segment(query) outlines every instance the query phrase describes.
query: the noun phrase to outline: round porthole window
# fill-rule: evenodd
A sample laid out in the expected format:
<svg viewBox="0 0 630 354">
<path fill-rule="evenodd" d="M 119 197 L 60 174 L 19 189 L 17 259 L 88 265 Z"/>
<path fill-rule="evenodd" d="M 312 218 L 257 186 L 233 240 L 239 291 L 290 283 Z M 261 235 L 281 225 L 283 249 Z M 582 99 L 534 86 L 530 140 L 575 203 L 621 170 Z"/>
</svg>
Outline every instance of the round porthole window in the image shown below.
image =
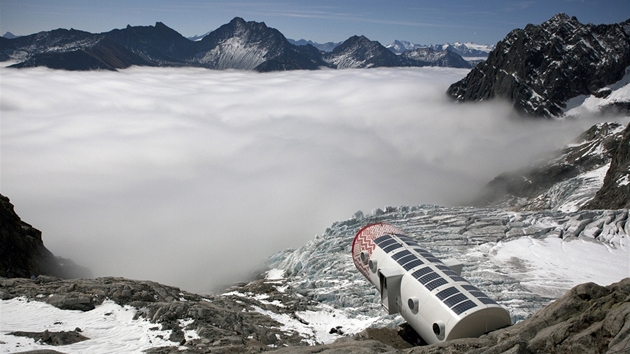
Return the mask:
<svg viewBox="0 0 630 354">
<path fill-rule="evenodd" d="M 432 329 L 434 333 L 438 339 L 443 340 L 445 336 L 445 325 L 443 321 L 438 321 L 434 323 L 433 322 Z"/>
<path fill-rule="evenodd" d="M 361 261 L 365 264 L 367 264 L 369 260 L 369 253 L 366 251 L 362 251 L 360 255 L 360 257 Z"/>
<path fill-rule="evenodd" d="M 411 310 L 413 314 L 417 314 L 419 309 L 419 301 L 417 297 L 410 297 L 408 300 L 408 306 L 410 310 Z"/>
<path fill-rule="evenodd" d="M 377 267 L 377 261 L 375 260 L 369 260 L 369 266 L 370 270 L 374 273 L 376 273 L 378 268 Z"/>
</svg>

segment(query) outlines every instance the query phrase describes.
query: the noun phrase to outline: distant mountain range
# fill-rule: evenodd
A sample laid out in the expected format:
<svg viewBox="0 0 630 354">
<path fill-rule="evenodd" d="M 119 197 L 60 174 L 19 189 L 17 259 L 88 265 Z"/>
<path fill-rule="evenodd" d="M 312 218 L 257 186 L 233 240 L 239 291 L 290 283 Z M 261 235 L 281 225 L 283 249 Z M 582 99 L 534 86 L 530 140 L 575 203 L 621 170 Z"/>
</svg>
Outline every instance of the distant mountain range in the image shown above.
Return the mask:
<svg viewBox="0 0 630 354">
<path fill-rule="evenodd" d="M 420 49 L 428 48 L 438 52 L 447 50 L 466 58 L 472 57 L 479 58 L 486 58 L 490 52 L 495 48 L 491 45 L 477 44 L 469 42 L 465 43 L 455 42 L 456 43 L 434 44 L 424 45 L 420 44 L 416 44 L 406 41 L 395 40 L 394 42 L 386 46 L 389 49 L 393 52 L 399 54 L 409 51 Z"/>
<path fill-rule="evenodd" d="M 400 57 L 376 41 L 371 41 L 363 36 L 354 36 L 341 43 L 329 43 L 315 46 L 304 40 L 291 42 L 279 31 L 257 22 L 248 22 L 238 17 L 206 35 L 187 38 L 160 22 L 152 26 L 131 26 L 97 34 L 71 29 L 58 29 L 15 38 L 0 37 L 0 61 L 12 60 L 19 62 L 12 66 L 18 68 L 42 66 L 56 69 L 77 70 L 116 70 L 134 65 L 149 66 L 189 66 L 222 69 L 256 70 L 260 72 L 303 69 L 314 70 L 323 67 L 339 69 L 346 68 L 366 68 L 384 66 L 392 67 L 411 66 L 449 66 L 470 69 L 470 64 L 452 51 L 430 49 Z"/>
</svg>

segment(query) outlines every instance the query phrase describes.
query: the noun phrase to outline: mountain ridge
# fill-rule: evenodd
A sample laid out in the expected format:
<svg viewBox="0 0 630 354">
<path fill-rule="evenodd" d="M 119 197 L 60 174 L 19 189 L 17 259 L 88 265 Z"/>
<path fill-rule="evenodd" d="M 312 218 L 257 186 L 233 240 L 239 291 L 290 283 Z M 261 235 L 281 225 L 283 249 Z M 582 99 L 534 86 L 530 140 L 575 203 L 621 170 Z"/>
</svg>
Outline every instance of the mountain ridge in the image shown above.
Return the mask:
<svg viewBox="0 0 630 354">
<path fill-rule="evenodd" d="M 96 34 L 82 31 L 59 29 L 11 39 L 0 37 L 0 61 L 14 60 L 19 62 L 11 67 L 19 68 L 39 66 L 70 70 L 110 70 L 123 69 L 132 65 L 157 66 L 191 66 L 222 70 L 227 69 L 265 71 L 306 70 L 316 70 L 320 68 L 351 68 L 389 66 L 449 66 L 451 62 L 462 62 L 458 59 L 427 61 L 416 61 L 399 58 L 376 41 L 371 41 L 363 36 L 353 36 L 329 52 L 319 50 L 311 44 L 299 45 L 292 44 L 279 30 L 269 27 L 263 22 L 246 21 L 238 16 L 228 23 L 193 40 L 186 38 L 160 21 L 153 26 L 130 26 Z M 341 46 L 345 49 L 343 53 L 333 51 Z"/>
</svg>

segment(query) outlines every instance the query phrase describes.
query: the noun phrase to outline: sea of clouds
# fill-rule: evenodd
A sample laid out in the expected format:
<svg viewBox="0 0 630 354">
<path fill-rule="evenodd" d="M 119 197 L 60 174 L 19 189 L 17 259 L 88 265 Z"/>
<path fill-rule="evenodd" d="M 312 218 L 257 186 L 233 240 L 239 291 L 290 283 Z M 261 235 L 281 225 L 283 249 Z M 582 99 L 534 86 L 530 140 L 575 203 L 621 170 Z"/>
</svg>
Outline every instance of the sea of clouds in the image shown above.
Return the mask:
<svg viewBox="0 0 630 354">
<path fill-rule="evenodd" d="M 376 207 L 425 204 L 455 205 L 466 202 L 499 173 L 524 166 L 534 158 L 565 145 L 594 123 L 592 119 L 553 121 L 517 119 L 505 102 L 459 104 L 446 99 L 447 86 L 467 75 L 467 69 L 419 68 L 301 71 L 262 74 L 242 71 L 216 71 L 192 68 L 133 68 L 112 72 L 72 72 L 43 69 L 1 69 L 1 193 L 9 197 L 22 219 L 42 231 L 45 244 L 53 253 L 91 268 L 95 276 L 111 275 L 153 280 L 199 292 L 218 290 L 221 286 L 250 278 L 270 255 L 287 247 L 299 247 L 336 221 L 346 219 L 359 210 L 368 213 Z"/>
</svg>

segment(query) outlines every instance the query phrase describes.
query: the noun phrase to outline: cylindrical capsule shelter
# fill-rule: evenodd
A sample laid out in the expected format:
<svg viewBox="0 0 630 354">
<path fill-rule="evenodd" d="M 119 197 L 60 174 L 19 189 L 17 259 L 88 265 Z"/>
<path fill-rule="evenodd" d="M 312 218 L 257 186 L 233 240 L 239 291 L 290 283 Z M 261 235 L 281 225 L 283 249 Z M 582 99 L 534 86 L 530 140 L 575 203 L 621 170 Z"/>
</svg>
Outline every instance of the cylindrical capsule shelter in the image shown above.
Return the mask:
<svg viewBox="0 0 630 354">
<path fill-rule="evenodd" d="M 438 259 L 424 249 L 416 242 L 391 225 L 377 222 L 360 230 L 355 237 L 352 246 L 352 257 L 357 269 L 381 292 L 381 303 L 390 314 L 400 313 L 405 319 L 427 343 L 436 343 L 457 338 L 476 337 L 496 329 L 510 325 L 511 321 L 508 311 L 459 275 L 461 264 Z"/>
</svg>

